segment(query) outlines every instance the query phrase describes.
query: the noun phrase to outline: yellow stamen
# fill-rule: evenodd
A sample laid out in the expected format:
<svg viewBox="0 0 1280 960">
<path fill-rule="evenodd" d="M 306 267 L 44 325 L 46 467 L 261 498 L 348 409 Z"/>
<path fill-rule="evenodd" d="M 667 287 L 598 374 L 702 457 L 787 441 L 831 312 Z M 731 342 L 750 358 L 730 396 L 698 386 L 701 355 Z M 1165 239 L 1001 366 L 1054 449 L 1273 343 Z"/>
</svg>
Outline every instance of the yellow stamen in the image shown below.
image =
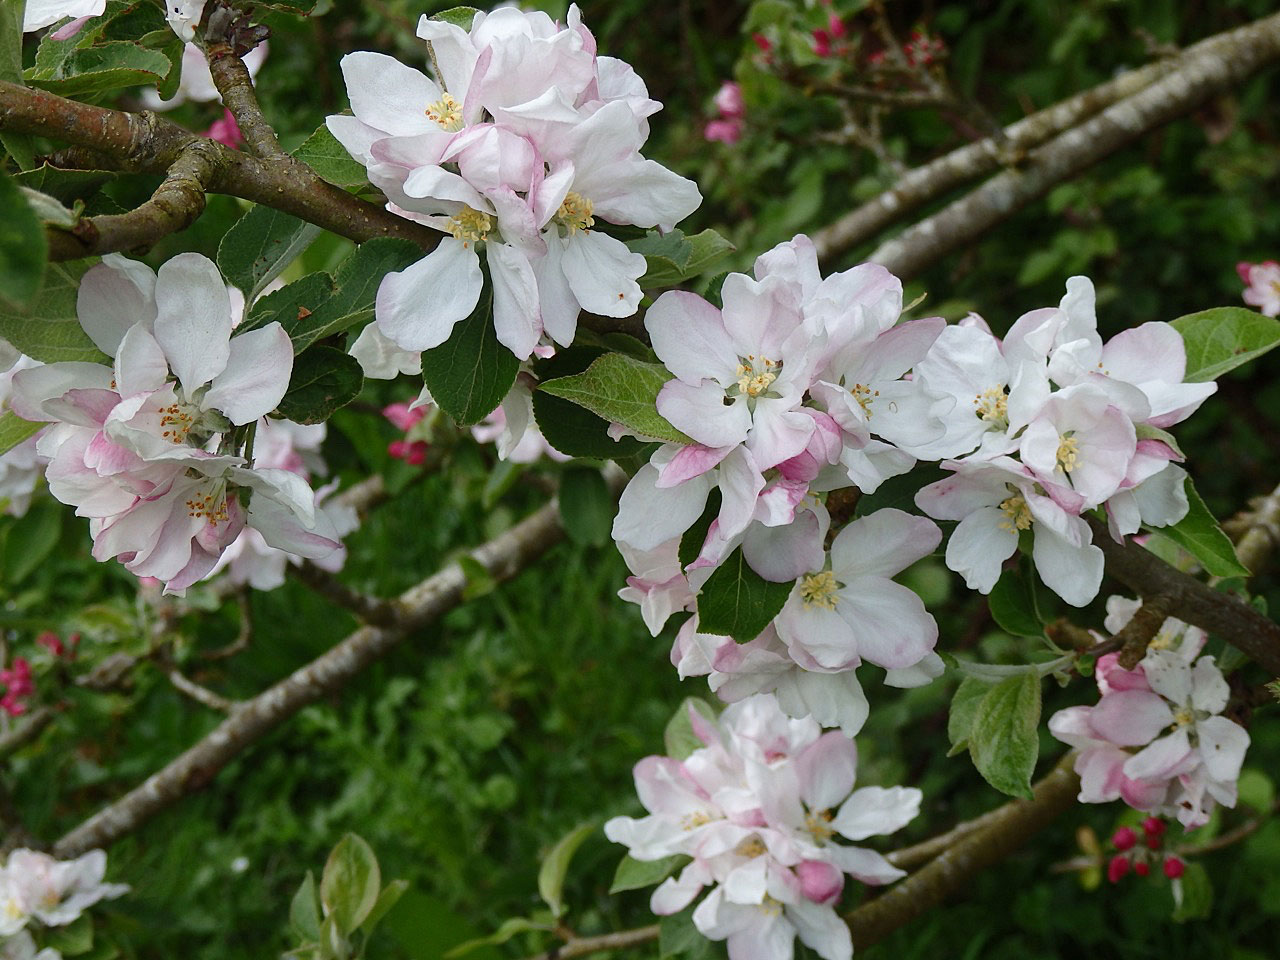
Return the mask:
<svg viewBox="0 0 1280 960">
<path fill-rule="evenodd" d="M 805 824 L 810 833 L 819 841 L 823 841 L 834 835 L 835 831 L 830 825 L 833 815 L 830 810 L 824 810 L 817 813 L 811 813 L 806 816 Z"/>
<path fill-rule="evenodd" d="M 492 227 L 492 220 L 489 215 L 468 206 L 449 220 L 449 231 L 456 238 L 462 240 L 465 248 L 471 243 L 483 240 Z"/>
<path fill-rule="evenodd" d="M 690 814 L 685 814 L 681 819 L 681 825 L 684 831 L 689 831 L 711 822 L 711 817 L 703 811 L 697 811 Z"/>
<path fill-rule="evenodd" d="M 871 405 L 875 397 L 878 397 L 880 392 L 869 387 L 863 384 L 858 383 L 853 386 L 850 391 L 854 398 L 863 410 L 868 420 L 872 417 L 873 413 Z"/>
<path fill-rule="evenodd" d="M 752 835 L 739 843 L 734 852 L 741 856 L 753 859 L 767 853 L 767 848 L 757 835 Z"/>
<path fill-rule="evenodd" d="M 425 113 L 428 118 L 442 127 L 445 131 L 454 132 L 463 129 L 464 123 L 461 104 L 449 93 L 445 92 L 440 100 L 429 104 L 426 108 Z"/>
<path fill-rule="evenodd" d="M 799 594 L 806 609 L 815 606 L 828 610 L 833 610 L 837 607 L 838 598 L 837 591 L 840 586 L 831 570 L 803 576 L 799 582 Z"/>
<path fill-rule="evenodd" d="M 579 230 L 587 232 L 594 226 L 593 209 L 592 201 L 575 192 L 569 191 L 554 217 L 554 221 L 566 227 L 568 235 L 572 236 Z"/>
<path fill-rule="evenodd" d="M 162 430 L 161 436 L 175 444 L 182 444 L 186 442 L 189 433 L 194 425 L 194 419 L 188 411 L 176 403 L 160 409 L 162 427 L 169 428 Z"/>
<path fill-rule="evenodd" d="M 776 379 L 782 364 L 766 357 L 749 354 L 746 358 L 740 357 L 736 370 L 738 392 L 751 398 L 756 398 L 765 393 Z"/>
<path fill-rule="evenodd" d="M 1033 518 L 1025 499 L 1021 493 L 1016 493 L 999 504 L 1000 508 L 1006 515 L 1007 519 L 1000 522 L 999 527 L 1008 530 L 1025 530 L 1031 527 Z"/>
<path fill-rule="evenodd" d="M 228 505 L 225 495 L 218 497 L 211 493 L 201 495 L 197 493 L 193 498 L 186 501 L 190 518 L 206 518 L 211 526 L 229 520 Z"/>
<path fill-rule="evenodd" d="M 1190 725 L 1194 722 L 1194 712 L 1188 707 L 1184 707 L 1174 712 L 1174 727 L 1184 727 Z"/>
<path fill-rule="evenodd" d="M 994 423 L 1007 422 L 1008 417 L 1007 400 L 1007 395 L 1003 387 L 993 387 L 975 395 L 974 401 L 976 412 L 980 419 Z"/>
<path fill-rule="evenodd" d="M 1075 437 L 1061 437 L 1057 453 L 1057 463 L 1065 472 L 1070 472 L 1078 466 L 1079 458 L 1078 442 Z"/>
</svg>

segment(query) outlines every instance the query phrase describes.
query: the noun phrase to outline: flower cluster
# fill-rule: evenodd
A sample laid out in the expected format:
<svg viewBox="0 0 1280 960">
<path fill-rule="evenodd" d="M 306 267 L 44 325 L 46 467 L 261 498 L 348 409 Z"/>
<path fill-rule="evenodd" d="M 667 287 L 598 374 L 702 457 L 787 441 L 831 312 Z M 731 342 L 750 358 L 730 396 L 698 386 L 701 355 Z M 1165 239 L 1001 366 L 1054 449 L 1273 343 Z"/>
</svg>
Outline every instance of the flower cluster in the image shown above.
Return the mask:
<svg viewBox="0 0 1280 960">
<path fill-rule="evenodd" d="M 95 559 L 118 558 L 134 575 L 159 579 L 172 591 L 180 591 L 211 573 L 222 553 L 246 526 L 256 529 L 270 546 L 312 559 L 326 558 L 340 547 L 332 522 L 316 509 L 314 492 L 296 472 L 250 465 L 239 452 L 257 421 L 275 408 L 287 390 L 294 360 L 291 341 L 278 322 L 232 336 L 232 302 L 214 263 L 191 252 L 170 259 L 155 273 L 142 264 L 111 254 L 83 276 L 78 297 L 78 317 L 89 338 L 114 361 L 111 366 L 86 362 L 53 363 L 18 372 L 13 379 L 12 406 L 23 419 L 52 422 L 39 438 L 36 450 L 50 460 L 46 475 L 51 493 L 89 519 Z"/>
<path fill-rule="evenodd" d="M 834 911 L 848 874 L 866 884 L 883 885 L 905 875 L 877 852 L 841 842 L 895 832 L 917 815 L 922 795 L 915 788 L 854 787 L 858 755 L 853 740 L 837 732 L 823 733 L 816 721 L 788 719 L 771 696 L 762 694 L 732 705 L 714 722 L 689 705 L 692 731 L 702 745 L 683 758 L 651 756 L 639 761 L 634 772 L 637 792 L 649 815 L 640 819 L 619 816 L 605 823 L 606 836 L 628 847 L 633 859 L 651 861 L 681 855 L 690 859 L 677 876 L 666 879 L 653 893 L 650 906 L 660 916 L 678 913 L 711 887 L 692 915 L 694 924 L 709 939 L 726 940 L 730 960 L 791 956 L 795 936 L 826 960 L 847 960 L 853 953 L 848 927 Z"/>
<path fill-rule="evenodd" d="M 1228 703 L 1229 686 L 1211 656 L 1198 656 L 1206 638 L 1204 632 L 1170 617 L 1164 622 L 1141 662 L 1132 671 L 1121 668 L 1114 653 L 1100 657 L 1095 672 L 1101 698 L 1096 705 L 1072 707 L 1057 712 L 1049 721 L 1050 733 L 1080 751 L 1074 765 L 1081 778 L 1080 801 L 1094 804 L 1119 799 L 1136 809 L 1175 817 L 1188 829 L 1205 824 L 1216 802 L 1233 808 L 1241 766 L 1250 740 L 1244 728 L 1221 714 Z M 1107 629 L 1116 632 L 1130 620 L 1141 602 L 1111 596 L 1108 601 Z"/>
<path fill-rule="evenodd" d="M 24 702 L 36 691 L 29 661 L 22 657 L 15 657 L 8 668 L 0 669 L 0 683 L 4 688 L 3 696 L 0 696 L 0 710 L 13 717 L 19 716 L 26 712 L 28 705 Z"/>
<path fill-rule="evenodd" d="M 1237 271 L 1246 288 L 1243 293 L 1243 299 L 1245 303 L 1258 308 L 1266 316 L 1273 317 L 1280 316 L 1280 263 L 1269 260 L 1255 264 L 1243 262 L 1237 264 Z"/>
<path fill-rule="evenodd" d="M 103 900 L 117 898 L 130 890 L 127 885 L 105 883 L 106 855 L 102 850 L 94 850 L 75 860 L 59 861 L 44 853 L 27 849 L 16 849 L 10 853 L 0 873 L 0 955 L 28 960 L 58 960 L 59 953 L 50 947 L 37 953 L 31 933 L 32 928 L 65 926 L 77 920 L 86 909 Z"/>
<path fill-rule="evenodd" d="M 33 435 L 0 455 L 0 511 L 15 516 L 23 516 L 27 510 L 45 464 L 44 460 L 37 452 L 37 437 Z M 5 341 L 0 340 L 0 365 L 4 370 L 0 375 L 0 411 L 10 407 L 13 377 L 21 371 L 40 365 L 36 361 L 20 353 Z"/>
<path fill-rule="evenodd" d="M 744 129 L 745 109 L 741 88 L 738 83 L 730 81 L 723 83 L 713 99 L 718 115 L 717 119 L 707 122 L 704 131 L 704 138 L 709 141 L 718 141 L 728 144 L 736 144 L 741 137 Z"/>
<path fill-rule="evenodd" d="M 600 228 L 605 223 L 669 228 L 697 208 L 701 198 L 696 185 L 639 154 L 648 134 L 647 117 L 660 108 L 627 63 L 599 55 L 575 4 L 561 26 L 542 13 L 506 8 L 476 14 L 469 29 L 423 16 L 417 30 L 438 70 L 435 80 L 383 53 L 359 52 L 343 57 L 342 68 L 354 116 L 328 117 L 329 131 L 367 168 L 370 181 L 388 196 L 390 210 L 434 227 L 447 235 L 427 258 L 382 280 L 376 302 L 377 329 L 404 351 L 419 352 L 447 341 L 455 324 L 475 311 L 487 286 L 491 291 L 496 337 L 518 357 L 527 360 L 544 337 L 566 346 L 572 342 L 580 310 L 611 317 L 631 316 L 637 309 L 646 260 Z"/>
<path fill-rule="evenodd" d="M 1162 849 L 1166 830 L 1166 822 L 1158 817 L 1147 817 L 1142 821 L 1143 843 L 1139 845 L 1137 833 L 1130 827 L 1126 826 L 1118 828 L 1111 838 L 1111 843 L 1118 852 L 1108 860 L 1107 873 L 1110 882 L 1117 883 L 1132 869 L 1136 875 L 1144 877 L 1149 875 L 1153 864 L 1159 865 L 1168 879 L 1178 880 L 1185 871 L 1185 862 L 1172 852 Z"/>
<path fill-rule="evenodd" d="M 953 475 L 919 490 L 916 504 L 933 518 L 960 522 L 947 543 L 946 562 L 973 589 L 988 594 L 999 577 L 1003 562 L 1016 551 L 1022 531 L 1031 532 L 1035 566 L 1044 583 L 1070 604 L 1080 607 L 1097 595 L 1104 561 L 1083 514 L 1104 505 L 1114 538 L 1177 522 L 1186 514 L 1185 473 L 1172 462 L 1182 459 L 1163 429 L 1184 420 L 1217 388 L 1215 383 L 1183 383 L 1187 356 L 1182 338 L 1170 324 L 1152 321 L 1122 332 L 1104 345 L 1097 331 L 1094 289 L 1087 277 L 1073 277 L 1059 306 L 1031 311 L 1018 319 L 1001 342 L 978 317 L 943 331 L 915 372 L 925 391 L 952 399 L 945 436 L 928 449 Z"/>
</svg>

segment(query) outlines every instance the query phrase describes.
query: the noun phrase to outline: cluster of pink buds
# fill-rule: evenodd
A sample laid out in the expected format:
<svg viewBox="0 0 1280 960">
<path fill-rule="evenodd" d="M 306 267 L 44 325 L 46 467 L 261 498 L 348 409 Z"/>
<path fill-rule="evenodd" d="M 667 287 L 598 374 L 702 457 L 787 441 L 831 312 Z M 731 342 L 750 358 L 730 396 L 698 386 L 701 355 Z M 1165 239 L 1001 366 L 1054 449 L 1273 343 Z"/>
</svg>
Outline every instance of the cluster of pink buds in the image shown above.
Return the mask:
<svg viewBox="0 0 1280 960">
<path fill-rule="evenodd" d="M 1112 844 L 1118 852 L 1109 860 L 1107 873 L 1110 883 L 1116 883 L 1132 869 L 1136 875 L 1144 877 L 1149 875 L 1153 864 L 1160 863 L 1165 876 L 1171 880 L 1178 880 L 1185 872 L 1185 863 L 1175 855 L 1162 851 L 1163 838 L 1166 831 L 1166 823 L 1162 818 L 1151 816 L 1142 821 L 1143 842 L 1140 846 L 1137 832 L 1131 827 L 1125 826 L 1116 830 L 1111 839 Z"/>
<path fill-rule="evenodd" d="M 15 656 L 9 669 L 0 669 L 0 684 L 5 685 L 5 693 L 0 698 L 0 709 L 12 717 L 18 717 L 27 711 L 27 704 L 22 702 L 34 693 L 35 689 L 29 662 L 24 658 Z"/>
<path fill-rule="evenodd" d="M 736 144 L 743 134 L 745 110 L 741 88 L 738 83 L 730 81 L 722 84 L 713 101 L 718 113 L 717 119 L 708 122 L 704 130 L 704 138 L 709 141 L 718 141 L 728 144 Z"/>
<path fill-rule="evenodd" d="M 946 52 L 946 43 L 939 37 L 932 37 L 920 30 L 914 30 L 911 35 L 910 39 L 903 47 L 903 52 L 909 65 L 914 67 L 931 65 L 936 61 L 943 58 Z"/>
<path fill-rule="evenodd" d="M 70 634 L 65 641 L 54 631 L 46 630 L 36 638 L 36 643 L 49 651 L 51 655 L 57 658 L 63 658 L 74 659 L 80 642 L 80 636 L 79 632 Z"/>
<path fill-rule="evenodd" d="M 427 414 L 429 407 L 425 405 L 414 408 L 410 403 L 399 402 L 391 404 L 384 408 L 383 415 L 396 427 L 406 432 L 406 437 L 392 441 L 388 446 L 388 454 L 413 466 L 418 466 L 424 463 L 429 446 L 425 439 L 418 436 L 415 429 Z"/>
<path fill-rule="evenodd" d="M 838 15 L 833 12 L 829 14 L 827 27 L 812 30 L 815 52 L 821 57 L 842 56 L 848 52 L 848 44 L 843 42 L 847 31 L 844 23 Z"/>
</svg>

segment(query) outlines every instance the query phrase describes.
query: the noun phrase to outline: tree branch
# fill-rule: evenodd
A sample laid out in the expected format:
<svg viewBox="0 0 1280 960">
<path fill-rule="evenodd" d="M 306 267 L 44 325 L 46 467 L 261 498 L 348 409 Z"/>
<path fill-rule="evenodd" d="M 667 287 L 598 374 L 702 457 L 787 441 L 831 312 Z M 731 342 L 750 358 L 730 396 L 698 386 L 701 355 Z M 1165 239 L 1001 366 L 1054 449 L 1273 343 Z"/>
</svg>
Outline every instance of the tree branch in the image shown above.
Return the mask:
<svg viewBox="0 0 1280 960">
<path fill-rule="evenodd" d="M 81 103 L 38 90 L 0 80 L 0 131 L 35 134 L 96 152 L 99 161 L 107 161 L 123 172 L 166 174 L 189 144 L 203 139 L 148 111 L 137 115 Z M 394 236 L 411 240 L 427 251 L 435 248 L 441 233 L 385 210 L 319 178 L 309 167 L 295 159 L 282 163 L 278 157 L 269 162 L 209 141 L 213 168 L 206 186 L 209 192 L 227 194 L 278 209 L 360 243 L 377 236 Z M 96 252 L 108 252 L 102 244 Z"/>
<path fill-rule="evenodd" d="M 214 84 L 221 95 L 224 105 L 233 115 L 248 146 L 253 153 L 263 159 L 288 157 L 280 145 L 274 131 L 262 114 L 250 74 L 243 61 L 226 42 L 209 45 L 206 54 Z"/>
<path fill-rule="evenodd" d="M 1034 800 L 1017 799 L 993 811 L 984 827 L 962 838 L 922 869 L 891 886 L 882 894 L 846 914 L 856 950 L 872 945 L 961 890 L 973 874 L 1005 858 L 1075 803 L 1080 781 L 1072 769 L 1074 754 L 1068 752 L 1051 772 L 1034 786 Z"/>
<path fill-rule="evenodd" d="M 1103 551 L 1107 572 L 1144 598 L 1166 597 L 1168 614 L 1221 636 L 1251 658 L 1274 676 L 1280 676 L 1280 626 L 1248 604 L 1228 594 L 1217 591 L 1193 577 L 1176 569 L 1145 549 L 1131 543 L 1118 543 L 1112 539 L 1105 524 L 1094 517 L 1086 517 L 1093 532 L 1094 543 Z"/>
<path fill-rule="evenodd" d="M 337 691 L 368 665 L 387 654 L 406 637 L 460 603 L 468 578 L 460 563 L 454 563 L 401 594 L 394 602 L 398 614 L 394 626 L 360 628 L 324 654 L 234 710 L 217 728 L 130 792 L 97 813 L 62 837 L 54 846 L 55 855 L 65 860 L 106 845 L 139 828 L 151 817 L 207 783 L 235 757 L 311 703 Z M 469 555 L 496 581 L 508 580 L 563 537 L 557 505 L 552 502 Z"/>
<path fill-rule="evenodd" d="M 1187 57 L 1180 68 L 1134 95 L 1116 103 L 1083 124 L 1060 135 L 1030 154 L 1024 167 L 1008 170 L 882 245 L 868 257 L 902 277 L 914 277 L 952 251 L 969 245 L 974 239 L 1049 191 L 1053 186 L 1076 175 L 1109 154 L 1237 84 L 1267 64 L 1280 60 L 1280 14 L 1275 14 L 1224 36 L 1222 41 Z"/>
<path fill-rule="evenodd" d="M 56 712 L 51 706 L 40 706 L 25 717 L 0 738 L 0 762 L 4 760 L 21 748 L 36 739 L 55 717 Z"/>
<path fill-rule="evenodd" d="M 546 952 L 529 957 L 527 960 L 565 960 L 607 950 L 620 949 L 644 944 L 659 939 L 660 928 L 657 923 L 648 926 L 590 937 L 575 937 Z"/>
</svg>

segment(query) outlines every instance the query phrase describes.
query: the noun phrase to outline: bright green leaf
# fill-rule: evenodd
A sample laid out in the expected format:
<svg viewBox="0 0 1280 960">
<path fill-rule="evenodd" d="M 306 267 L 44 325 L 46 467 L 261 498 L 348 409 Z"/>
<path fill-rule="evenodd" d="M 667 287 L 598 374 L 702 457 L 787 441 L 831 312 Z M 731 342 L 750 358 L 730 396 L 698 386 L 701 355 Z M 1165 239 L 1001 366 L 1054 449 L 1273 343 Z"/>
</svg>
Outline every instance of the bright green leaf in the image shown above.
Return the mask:
<svg viewBox="0 0 1280 960">
<path fill-rule="evenodd" d="M 281 414 L 294 422 L 304 424 L 320 423 L 330 418 L 334 411 L 351 402 L 363 389 L 363 374 L 358 362 L 343 351 L 327 346 L 314 346 L 295 358 L 289 387 L 278 408 Z"/>
<path fill-rule="evenodd" d="M 689 856 L 676 854 L 672 856 L 653 861 L 640 861 L 629 855 L 624 856 L 617 868 L 609 891 L 610 895 L 625 891 L 653 886 L 663 881 L 692 860 Z"/>
<path fill-rule="evenodd" d="M 409 887 L 409 881 L 398 879 L 388 884 L 381 892 L 372 910 L 363 923 L 363 929 L 367 935 L 371 934 L 380 922 L 400 900 Z"/>
<path fill-rule="evenodd" d="M 543 382 L 538 389 L 584 407 L 607 421 L 620 423 L 640 435 L 664 441 L 688 444 L 692 440 L 674 427 L 656 411 L 656 398 L 663 385 L 671 379 L 669 372 L 659 364 L 646 363 L 620 353 L 607 353 L 597 359 L 582 373 Z"/>
<path fill-rule="evenodd" d="M 0 210 L 5 211 L 0 221 L 0 304 L 16 310 L 29 310 L 34 306 L 40 293 L 47 256 L 47 245 L 44 226 L 36 212 L 28 202 L 22 190 L 11 177 L 0 170 Z"/>
<path fill-rule="evenodd" d="M 111 362 L 97 348 L 81 328 L 77 315 L 77 295 L 80 279 L 87 270 L 97 262 L 96 257 L 62 263 L 49 263 L 44 272 L 44 280 L 34 304 L 25 311 L 11 310 L 0 307 L 0 335 L 22 353 L 46 363 L 69 361 Z"/>
<path fill-rule="evenodd" d="M 539 894 L 551 910 L 553 915 L 558 918 L 564 914 L 566 906 L 563 900 L 563 887 L 571 859 L 581 845 L 597 828 L 596 821 L 589 821 L 581 824 L 560 838 L 543 859 L 539 871 L 537 881 Z"/>
<path fill-rule="evenodd" d="M 722 495 L 718 486 L 710 490 L 702 516 L 682 535 L 678 549 L 678 558 L 681 568 L 686 567 L 697 559 L 703 548 L 711 525 L 718 517 L 722 502 Z"/>
<path fill-rule="evenodd" d="M 659 956 L 664 959 L 674 957 L 680 957 L 684 960 L 708 960 L 723 955 L 723 947 L 704 936 L 692 922 L 692 914 L 695 907 L 691 905 L 679 913 L 660 918 Z"/>
<path fill-rule="evenodd" d="M 301 939 L 311 942 L 319 941 L 321 922 L 321 910 L 319 897 L 313 873 L 308 871 L 304 880 L 292 900 L 290 910 L 290 922 L 295 932 Z"/>
<path fill-rule="evenodd" d="M 694 711 L 710 724 L 716 723 L 716 711 L 708 702 L 698 697 L 688 697 L 681 703 L 668 722 L 664 730 L 664 748 L 667 756 L 677 760 L 684 760 L 696 750 L 705 745 L 702 739 L 694 732 L 693 719 Z"/>
<path fill-rule="evenodd" d="M 64 957 L 71 957 L 83 955 L 93 949 L 94 935 L 92 920 L 88 915 L 82 915 L 68 925 L 50 927 L 45 934 L 43 944 L 57 951 Z"/>
<path fill-rule="evenodd" d="M 354 833 L 349 833 L 342 838 L 329 856 L 320 882 L 320 897 L 327 917 L 332 918 L 339 932 L 347 936 L 357 929 L 371 913 L 377 901 L 381 888 L 380 870 L 374 852 L 364 840 Z"/>
<path fill-rule="evenodd" d="M 609 422 L 581 406 L 539 389 L 533 395 L 534 416 L 545 439 L 558 451 L 568 456 L 602 459 L 616 459 L 636 454 L 644 444 L 630 436 L 615 440 L 609 436 Z M 601 354 L 599 347 L 573 346 L 560 351 L 553 357 L 536 365 L 535 374 L 545 382 L 584 372 Z"/>
<path fill-rule="evenodd" d="M 173 66 L 168 56 L 156 50 L 147 49 L 132 41 L 113 41 L 75 49 L 50 73 L 28 72 L 27 77 L 30 85 L 44 89 L 64 97 L 83 98 L 131 86 L 160 84 L 165 80 Z"/>
<path fill-rule="evenodd" d="M 45 426 L 45 423 L 27 421 L 19 417 L 11 411 L 5 411 L 0 416 L 0 455 L 4 454 L 33 435 Z"/>
<path fill-rule="evenodd" d="M 1189 504 L 1188 514 L 1176 524 L 1161 528 L 1157 531 L 1192 554 L 1209 575 L 1220 577 L 1249 576 L 1251 572 L 1239 562 L 1233 545 L 1210 512 L 1188 476 L 1185 489 Z"/>
<path fill-rule="evenodd" d="M 973 677 L 963 676 L 952 699 L 948 719 L 948 737 L 952 746 L 949 756 L 953 756 L 967 746 L 974 715 L 981 700 L 991 688 L 993 684 Z"/>
<path fill-rule="evenodd" d="M 609 540 L 615 506 L 615 501 L 600 471 L 592 467 L 572 467 L 562 474 L 558 497 L 559 510 L 567 533 L 573 542 L 593 546 L 601 546 Z"/>
<path fill-rule="evenodd" d="M 260 298 L 250 310 L 247 318 L 237 329 L 242 332 L 278 322 L 290 336 L 295 354 L 299 355 L 316 340 L 316 324 L 313 319 L 335 295 L 334 279 L 328 273 L 316 272 L 305 276 Z"/>
<path fill-rule="evenodd" d="M 476 8 L 469 6 L 458 6 L 433 14 L 432 19 L 438 20 L 458 26 L 465 31 L 469 31 L 476 15 L 480 11 Z"/>
<path fill-rule="evenodd" d="M 765 580 L 748 565 L 739 547 L 711 576 L 703 587 L 698 601 L 699 629 L 704 633 L 729 636 L 740 642 L 748 642 L 757 637 L 781 610 L 792 590 L 793 582 L 775 583 Z"/>
<path fill-rule="evenodd" d="M 462 426 L 479 422 L 498 406 L 514 382 L 519 368 L 519 360 L 498 341 L 494 329 L 492 311 L 493 292 L 491 283 L 486 277 L 485 288 L 474 312 L 455 326 L 447 342 L 422 354 L 423 378 L 437 405 Z"/>
<path fill-rule="evenodd" d="M 367 175 L 365 167 L 348 153 L 323 124 L 292 153 L 295 158 L 307 164 L 324 180 L 344 188 L 358 187 L 367 184 Z"/>
<path fill-rule="evenodd" d="M 289 332 L 298 351 L 311 343 L 348 329 L 364 325 L 373 319 L 376 294 L 383 277 L 390 272 L 402 270 L 422 257 L 422 251 L 410 241 L 394 238 L 375 238 L 363 244 L 347 257 L 337 269 L 334 280 L 335 289 L 333 295 L 311 309 L 309 315 L 298 320 Z"/>
<path fill-rule="evenodd" d="M 1188 383 L 1213 380 L 1225 373 L 1264 354 L 1280 343 L 1280 319 L 1267 317 L 1255 311 L 1237 307 L 1221 307 L 1183 316 L 1171 322 L 1184 339 L 1187 356 L 1185 379 Z"/>
<path fill-rule="evenodd" d="M 1022 673 L 996 683 L 983 696 L 974 710 L 968 736 L 969 746 L 975 766 L 987 782 L 1000 791 L 1013 796 L 1032 797 L 1030 782 L 1038 754 L 1039 741 L 1037 731 L 1041 710 L 1041 679 L 1034 673 Z"/>
<path fill-rule="evenodd" d="M 13 585 L 19 584 L 44 563 L 57 546 L 61 531 L 63 511 L 60 505 L 48 499 L 33 504 L 30 510 L 23 516 L 14 520 L 8 531 L 4 552 L 4 580 Z"/>
<path fill-rule="evenodd" d="M 245 293 L 247 302 L 251 304 L 267 285 L 281 273 L 319 235 L 320 227 L 267 206 L 257 204 L 241 217 L 222 238 L 217 253 L 217 264 L 226 281 Z"/>
</svg>

